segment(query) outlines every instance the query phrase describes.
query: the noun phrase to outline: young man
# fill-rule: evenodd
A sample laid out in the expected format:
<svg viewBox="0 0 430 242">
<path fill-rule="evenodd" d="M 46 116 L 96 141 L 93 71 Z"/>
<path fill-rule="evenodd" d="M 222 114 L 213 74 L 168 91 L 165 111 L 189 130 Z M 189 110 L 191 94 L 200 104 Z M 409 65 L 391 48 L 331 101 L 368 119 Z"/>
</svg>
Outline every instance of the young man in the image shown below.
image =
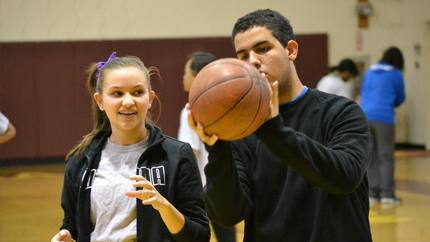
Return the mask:
<svg viewBox="0 0 430 242">
<path fill-rule="evenodd" d="M 369 210 L 368 189 L 366 173 L 369 153 L 369 129 L 367 121 L 360 107 L 354 102 L 346 98 L 309 89 L 301 83 L 296 71 L 294 63 L 298 53 L 298 45 L 294 38 L 293 30 L 288 20 L 277 12 L 270 10 L 257 10 L 241 18 L 236 22 L 232 35 L 234 45 L 238 58 L 255 66 L 272 84 L 272 100 L 271 111 L 265 123 L 252 135 L 244 139 L 232 142 L 218 140 L 216 135 L 209 136 L 205 133 L 201 124 L 195 124 L 190 111 L 188 111 L 189 123 L 197 132 L 209 151 L 209 162 L 205 169 L 207 181 L 205 193 L 206 209 L 212 220 L 225 225 L 232 225 L 245 219 L 245 234 L 244 241 L 345 242 L 363 242 L 372 241 L 368 216 Z"/>
</svg>

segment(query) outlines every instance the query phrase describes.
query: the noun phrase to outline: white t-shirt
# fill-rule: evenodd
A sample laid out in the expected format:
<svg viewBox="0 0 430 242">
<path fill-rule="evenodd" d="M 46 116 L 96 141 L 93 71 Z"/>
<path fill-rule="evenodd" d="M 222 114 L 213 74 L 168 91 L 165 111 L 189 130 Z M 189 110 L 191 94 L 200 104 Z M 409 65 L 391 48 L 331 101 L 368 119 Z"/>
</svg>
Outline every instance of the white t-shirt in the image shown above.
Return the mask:
<svg viewBox="0 0 430 242">
<path fill-rule="evenodd" d="M 191 128 L 188 124 L 188 120 L 187 115 L 186 108 L 184 107 L 181 112 L 180 117 L 180 125 L 178 135 L 178 140 L 189 143 L 191 146 L 193 150 L 195 150 L 199 151 L 199 156 L 197 157 L 198 165 L 202 180 L 203 186 L 206 184 L 206 180 L 204 172 L 204 168 L 205 166 L 208 162 L 208 153 L 205 148 L 204 144 L 200 139 L 198 135 Z"/>
<path fill-rule="evenodd" d="M 0 112 L 0 135 L 4 134 L 7 130 L 9 123 L 9 121 L 7 117 L 5 116 Z"/>
<path fill-rule="evenodd" d="M 136 181 L 131 181 L 128 177 L 136 174 L 138 160 L 148 145 L 148 138 L 145 139 L 135 144 L 125 146 L 114 144 L 108 139 L 105 147 L 102 151 L 100 163 L 92 185 L 91 198 L 91 221 L 95 226 L 94 230 L 91 234 L 91 241 L 96 242 L 102 241 L 117 242 L 135 242 L 137 234 L 136 221 L 136 199 L 126 196 L 124 192 L 136 190 L 132 185 Z"/>
<path fill-rule="evenodd" d="M 334 74 L 330 74 L 325 76 L 317 83 L 316 89 L 324 92 L 346 97 L 350 99 L 351 99 L 351 96 L 345 83 L 342 79 Z"/>
</svg>

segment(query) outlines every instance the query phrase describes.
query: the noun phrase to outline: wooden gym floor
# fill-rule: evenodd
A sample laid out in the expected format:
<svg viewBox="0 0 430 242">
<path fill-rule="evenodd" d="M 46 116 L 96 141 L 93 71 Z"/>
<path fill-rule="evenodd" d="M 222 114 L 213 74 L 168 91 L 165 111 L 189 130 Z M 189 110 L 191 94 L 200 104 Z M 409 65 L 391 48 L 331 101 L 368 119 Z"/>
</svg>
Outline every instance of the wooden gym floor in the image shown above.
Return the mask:
<svg viewBox="0 0 430 242">
<path fill-rule="evenodd" d="M 63 216 L 60 204 L 60 198 L 63 180 L 64 164 L 53 164 L 55 165 L 2 167 L 0 171 L 0 242 L 38 242 L 49 241 L 58 230 Z M 369 215 L 374 242 L 430 242 L 430 152 L 422 151 L 396 151 L 396 169 L 395 176 L 397 184 L 397 195 L 403 199 L 402 205 L 394 206 L 385 206 L 378 204 L 372 205 Z M 243 223 L 237 225 L 237 235 L 238 241 L 242 241 L 243 235 Z M 216 242 L 216 239 L 211 239 L 211 242 Z"/>
</svg>

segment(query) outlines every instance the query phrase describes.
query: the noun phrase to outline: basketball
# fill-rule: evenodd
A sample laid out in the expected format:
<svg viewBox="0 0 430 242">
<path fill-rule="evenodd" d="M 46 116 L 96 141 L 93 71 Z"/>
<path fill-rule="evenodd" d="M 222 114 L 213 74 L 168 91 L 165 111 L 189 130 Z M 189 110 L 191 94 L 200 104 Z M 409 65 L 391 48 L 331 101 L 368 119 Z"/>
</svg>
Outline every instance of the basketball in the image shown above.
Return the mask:
<svg viewBox="0 0 430 242">
<path fill-rule="evenodd" d="M 199 122 L 204 126 L 204 131 L 209 135 L 217 134 L 220 139 L 229 141 L 243 138 L 251 134 L 262 125 L 269 112 L 270 90 L 265 80 L 256 68 L 244 61 L 232 58 L 224 58 L 210 63 L 199 72 L 192 83 L 189 94 L 189 103 L 191 112 L 196 123 Z"/>
</svg>

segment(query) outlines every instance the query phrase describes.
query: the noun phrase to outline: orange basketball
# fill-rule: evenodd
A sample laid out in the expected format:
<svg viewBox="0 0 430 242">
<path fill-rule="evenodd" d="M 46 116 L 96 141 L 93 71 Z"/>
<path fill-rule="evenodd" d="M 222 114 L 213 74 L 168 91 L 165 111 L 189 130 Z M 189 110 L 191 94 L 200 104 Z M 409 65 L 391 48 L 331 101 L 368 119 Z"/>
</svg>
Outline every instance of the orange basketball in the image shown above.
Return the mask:
<svg viewBox="0 0 430 242">
<path fill-rule="evenodd" d="M 206 66 L 198 73 L 190 89 L 189 96 L 189 104 L 194 120 L 203 124 L 205 131 L 208 135 L 217 134 L 220 140 L 235 140 L 243 138 L 253 133 L 265 120 L 269 112 L 270 90 L 266 82 L 257 69 L 245 62 L 232 58 L 224 58 L 213 62 Z"/>
</svg>

